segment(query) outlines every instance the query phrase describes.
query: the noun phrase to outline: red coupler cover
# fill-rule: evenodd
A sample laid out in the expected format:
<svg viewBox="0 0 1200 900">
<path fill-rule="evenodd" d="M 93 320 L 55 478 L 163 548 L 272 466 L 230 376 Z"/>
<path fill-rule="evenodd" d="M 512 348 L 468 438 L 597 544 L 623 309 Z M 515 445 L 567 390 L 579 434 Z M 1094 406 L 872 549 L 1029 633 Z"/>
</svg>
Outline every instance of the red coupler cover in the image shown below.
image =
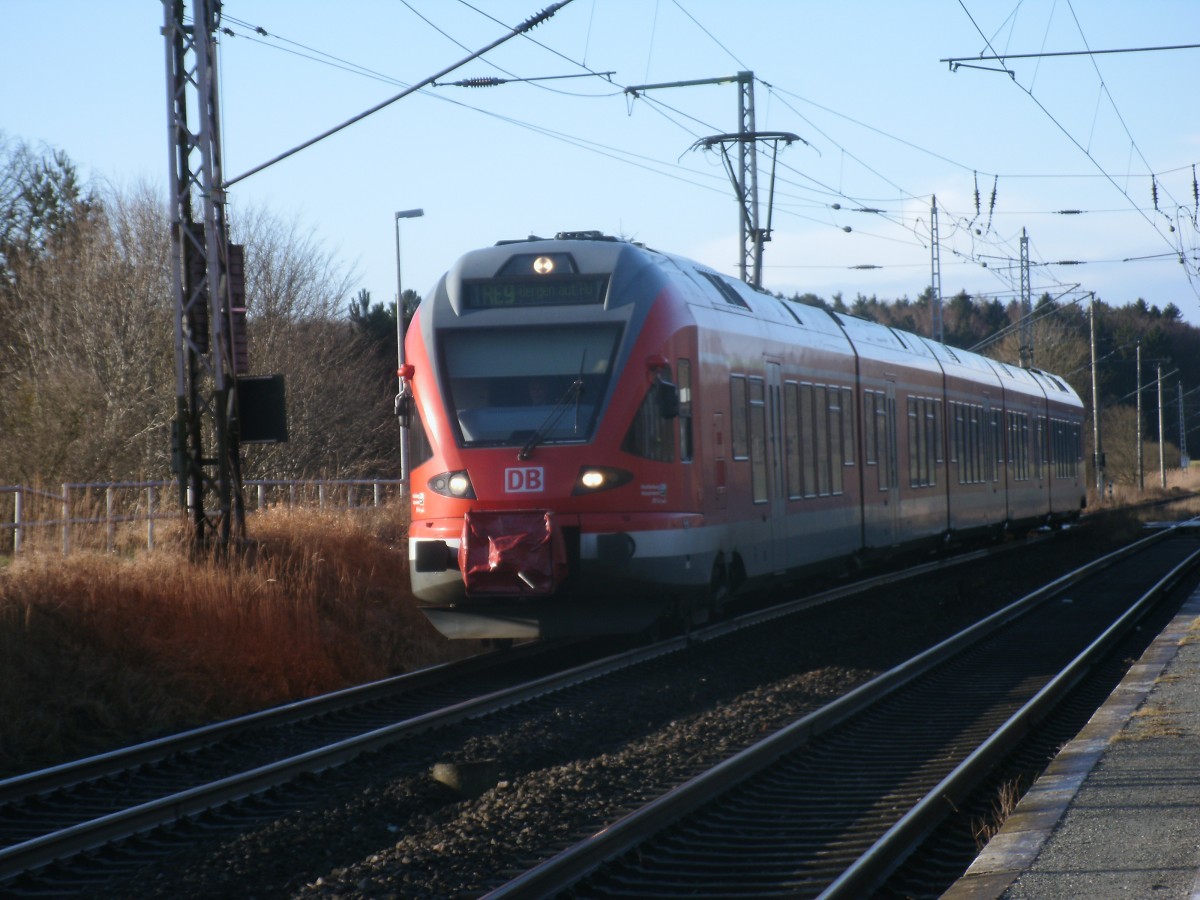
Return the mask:
<svg viewBox="0 0 1200 900">
<path fill-rule="evenodd" d="M 459 565 L 468 595 L 542 595 L 552 593 L 567 574 L 565 545 L 561 533 L 555 528 L 553 512 L 533 510 L 495 512 L 475 511 L 465 514 L 459 553 Z"/>
</svg>

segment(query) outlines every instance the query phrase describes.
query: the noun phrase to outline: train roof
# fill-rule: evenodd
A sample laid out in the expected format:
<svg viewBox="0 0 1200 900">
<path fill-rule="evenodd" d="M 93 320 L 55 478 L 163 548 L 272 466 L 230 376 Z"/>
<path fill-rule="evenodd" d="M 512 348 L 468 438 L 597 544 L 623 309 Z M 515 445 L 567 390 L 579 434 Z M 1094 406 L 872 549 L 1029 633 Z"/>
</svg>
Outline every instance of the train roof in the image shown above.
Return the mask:
<svg viewBox="0 0 1200 900">
<path fill-rule="evenodd" d="M 1047 396 L 1061 403 L 1083 406 L 1078 396 L 1065 380 L 1048 372 L 1018 367 L 905 331 L 853 316 L 784 299 L 685 257 L 649 248 L 642 244 L 592 231 L 559 232 L 552 238 L 536 237 L 501 241 L 491 247 L 470 251 L 458 259 L 433 291 L 438 294 L 442 289 L 458 317 L 465 307 L 461 292 L 463 282 L 490 279 L 505 274 L 515 258 L 569 254 L 575 274 L 612 276 L 606 306 L 619 305 L 631 285 L 646 278 L 674 285 L 683 300 L 697 312 L 704 309 L 736 316 L 746 330 L 768 330 L 780 327 L 798 328 L 827 345 L 841 345 L 864 357 L 894 361 L 908 366 L 939 371 L 997 385 L 1017 393 Z"/>
</svg>

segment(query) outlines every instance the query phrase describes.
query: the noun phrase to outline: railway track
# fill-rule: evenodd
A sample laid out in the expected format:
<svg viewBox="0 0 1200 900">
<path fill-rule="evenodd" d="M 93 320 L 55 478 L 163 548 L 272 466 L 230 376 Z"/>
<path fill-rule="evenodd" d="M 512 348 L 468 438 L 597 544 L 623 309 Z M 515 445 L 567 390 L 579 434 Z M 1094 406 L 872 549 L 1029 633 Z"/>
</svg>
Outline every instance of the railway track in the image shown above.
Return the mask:
<svg viewBox="0 0 1200 900">
<path fill-rule="evenodd" d="M 1199 565 L 1200 543 L 1193 535 L 1170 534 L 1140 542 L 1137 548 L 1089 566 L 1029 596 L 718 765 L 489 893 L 490 898 L 545 897 L 561 893 L 592 897 L 868 897 L 979 782 L 1153 606 Z"/>
<path fill-rule="evenodd" d="M 982 553 L 875 579 L 725 622 L 691 635 L 581 665 L 581 648 L 532 648 L 360 688 L 50 770 L 0 783 L 0 891 L 37 895 L 79 893 L 185 847 L 222 828 L 235 829 L 286 815 L 304 794 L 319 790 L 303 775 L 326 770 L 377 748 L 409 743 L 458 722 L 483 723 L 492 714 L 519 716 L 514 710 L 540 702 L 561 709 L 572 705 L 572 689 L 622 678 L 628 684 L 653 683 L 656 669 L 707 645 L 716 653 L 725 636 L 762 628 L 849 593 L 980 558 Z M 431 736 L 424 749 L 411 752 L 416 767 L 439 738 Z"/>
<path fill-rule="evenodd" d="M 525 645 L 504 653 L 487 654 L 305 700 L 0 781 L 0 888 L 25 873 L 255 795 L 408 737 L 526 699 L 532 683 L 552 690 L 557 675 L 601 653 L 599 644 L 568 642 L 551 645 Z"/>
</svg>

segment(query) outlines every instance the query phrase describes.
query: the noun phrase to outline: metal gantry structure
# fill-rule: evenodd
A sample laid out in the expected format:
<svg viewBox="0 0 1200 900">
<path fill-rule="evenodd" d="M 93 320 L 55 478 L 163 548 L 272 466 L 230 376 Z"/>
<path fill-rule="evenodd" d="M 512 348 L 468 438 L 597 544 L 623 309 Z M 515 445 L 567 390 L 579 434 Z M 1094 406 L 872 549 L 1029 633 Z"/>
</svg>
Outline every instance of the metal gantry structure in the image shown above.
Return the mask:
<svg viewBox="0 0 1200 900">
<path fill-rule="evenodd" d="M 192 0 L 191 24 L 185 23 L 184 0 L 164 0 L 170 166 L 171 273 L 174 298 L 177 403 L 172 440 L 173 470 L 178 479 L 181 503 L 192 526 L 194 545 L 199 549 L 224 546 L 245 534 L 240 452 L 236 429 L 237 363 L 244 360 L 243 347 L 235 347 L 234 325 L 244 323 L 244 289 L 235 288 L 233 274 L 240 274 L 240 248 L 231 248 L 226 222 L 219 127 L 216 32 L 219 25 L 219 0 Z"/>
<path fill-rule="evenodd" d="M 776 162 L 780 143 L 786 145 L 801 138 L 788 132 L 759 132 L 755 130 L 754 77 L 753 72 L 743 71 L 733 76 L 640 85 L 625 87 L 625 92 L 635 97 L 646 91 L 667 88 L 736 83 L 738 87 L 738 132 L 705 137 L 695 142 L 693 148 L 710 149 L 720 147 L 724 164 L 739 202 L 740 247 L 739 275 L 742 280 L 761 289 L 762 282 L 763 245 L 770 240 Z M 761 223 L 758 187 L 758 143 L 772 144 L 772 167 L 765 228 Z M 732 161 L 732 147 L 737 147 L 737 162 Z"/>
<path fill-rule="evenodd" d="M 944 333 L 940 255 L 940 242 L 936 194 L 932 196 L 931 205 L 931 220 L 930 224 L 931 236 L 931 338 L 944 344 Z"/>
</svg>

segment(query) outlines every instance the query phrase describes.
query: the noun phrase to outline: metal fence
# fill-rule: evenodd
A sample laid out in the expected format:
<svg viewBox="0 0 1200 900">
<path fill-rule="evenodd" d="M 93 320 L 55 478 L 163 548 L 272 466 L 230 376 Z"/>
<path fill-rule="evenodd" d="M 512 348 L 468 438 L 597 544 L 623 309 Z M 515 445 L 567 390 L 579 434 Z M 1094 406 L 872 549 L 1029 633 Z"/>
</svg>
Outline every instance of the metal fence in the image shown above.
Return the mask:
<svg viewBox="0 0 1200 900">
<path fill-rule="evenodd" d="M 156 526 L 182 527 L 183 519 L 177 481 L 147 482 L 65 483 L 59 493 L 25 485 L 0 486 L 0 554 L 17 554 L 35 545 L 40 549 L 60 548 L 64 556 L 76 549 L 103 549 L 111 553 L 120 546 L 144 542 L 148 550 L 155 547 Z M 277 507 L 310 506 L 350 509 L 378 507 L 399 493 L 399 479 L 328 479 L 324 480 L 260 480 L 244 482 L 247 512 L 264 511 Z"/>
</svg>

